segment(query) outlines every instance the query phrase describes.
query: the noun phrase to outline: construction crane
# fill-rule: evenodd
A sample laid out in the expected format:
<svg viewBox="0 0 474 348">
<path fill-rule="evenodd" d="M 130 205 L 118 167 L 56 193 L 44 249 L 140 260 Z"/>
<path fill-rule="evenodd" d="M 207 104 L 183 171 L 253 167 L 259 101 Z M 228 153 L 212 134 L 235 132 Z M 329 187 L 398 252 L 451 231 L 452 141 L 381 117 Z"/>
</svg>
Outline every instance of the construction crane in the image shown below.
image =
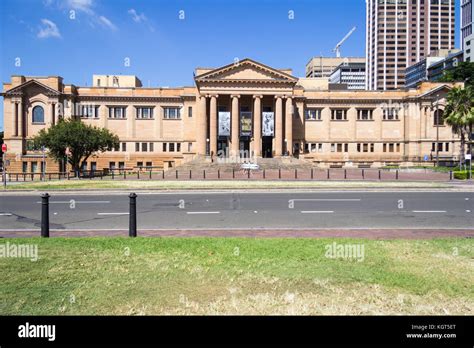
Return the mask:
<svg viewBox="0 0 474 348">
<path fill-rule="evenodd" d="M 336 46 L 332 51 L 336 53 L 336 57 L 340 58 L 341 56 L 341 54 L 340 49 L 342 45 L 352 34 L 356 29 L 356 27 L 353 27 L 348 33 Z"/>
</svg>

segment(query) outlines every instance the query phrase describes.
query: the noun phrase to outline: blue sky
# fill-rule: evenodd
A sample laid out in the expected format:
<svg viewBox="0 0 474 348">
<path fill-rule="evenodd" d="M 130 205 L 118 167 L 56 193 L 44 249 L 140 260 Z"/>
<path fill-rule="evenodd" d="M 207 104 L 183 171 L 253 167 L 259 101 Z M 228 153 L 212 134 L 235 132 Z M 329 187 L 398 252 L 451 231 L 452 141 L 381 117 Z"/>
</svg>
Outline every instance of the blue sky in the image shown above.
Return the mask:
<svg viewBox="0 0 474 348">
<path fill-rule="evenodd" d="M 277 68 L 292 68 L 295 76 L 304 76 L 304 66 L 311 56 L 333 56 L 331 51 L 336 44 L 353 26 L 357 26 L 357 30 L 341 49 L 344 56 L 364 56 L 365 46 L 365 0 L 175 0 L 0 0 L 0 78 L 2 82 L 10 81 L 10 75 L 61 75 L 65 82 L 80 85 L 91 85 L 93 74 L 136 74 L 146 86 L 189 86 L 193 84 L 193 73 L 195 66 L 216 67 L 230 63 L 235 59 L 248 57 Z M 0 129 L 3 129 L 3 102 L 0 108 Z M 124 66 L 128 58 L 131 66 Z"/>
</svg>

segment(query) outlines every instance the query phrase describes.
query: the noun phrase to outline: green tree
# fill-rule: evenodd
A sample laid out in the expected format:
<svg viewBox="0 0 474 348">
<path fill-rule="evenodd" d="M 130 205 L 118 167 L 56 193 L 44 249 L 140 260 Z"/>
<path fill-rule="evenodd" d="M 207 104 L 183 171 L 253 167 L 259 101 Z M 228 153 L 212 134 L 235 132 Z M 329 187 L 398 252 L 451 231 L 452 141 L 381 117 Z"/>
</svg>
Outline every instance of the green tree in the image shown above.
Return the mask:
<svg viewBox="0 0 474 348">
<path fill-rule="evenodd" d="M 444 118 L 446 122 L 452 129 L 455 134 L 459 135 L 461 140 L 460 157 L 460 166 L 465 162 L 465 149 L 466 139 L 473 141 L 472 136 L 474 121 L 474 89 L 470 87 L 463 88 L 455 87 L 448 93 L 447 102 L 444 112 Z"/>
<path fill-rule="evenodd" d="M 467 86 L 474 87 L 474 62 L 461 62 L 458 66 L 451 70 L 446 71 L 444 76 L 438 80 L 441 82 L 465 82 Z"/>
<path fill-rule="evenodd" d="M 106 129 L 87 125 L 80 120 L 76 119 L 69 119 L 67 120 L 61 120 L 55 125 L 47 129 L 41 130 L 36 137 L 33 138 L 34 146 L 40 149 L 43 145 L 48 151 L 48 155 L 58 161 L 63 160 L 66 156 L 66 149 L 69 149 L 68 163 L 70 163 L 76 175 L 79 173 L 81 163 L 87 161 L 88 158 L 98 152 L 103 152 L 112 148 L 119 144 L 119 138 Z"/>
</svg>

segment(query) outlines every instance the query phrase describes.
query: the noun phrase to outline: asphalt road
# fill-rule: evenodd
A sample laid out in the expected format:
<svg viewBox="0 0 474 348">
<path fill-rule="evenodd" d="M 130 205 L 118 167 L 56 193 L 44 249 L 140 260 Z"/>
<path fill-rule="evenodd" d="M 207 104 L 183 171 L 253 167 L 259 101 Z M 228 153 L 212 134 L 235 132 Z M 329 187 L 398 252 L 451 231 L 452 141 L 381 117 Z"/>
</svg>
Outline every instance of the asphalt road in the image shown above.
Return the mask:
<svg viewBox="0 0 474 348">
<path fill-rule="evenodd" d="M 215 193 L 161 193 L 139 194 L 137 201 L 138 229 L 159 229 L 294 228 L 316 229 L 321 228 L 399 228 L 422 229 L 428 228 L 447 229 L 474 229 L 474 192 L 352 192 L 270 193 L 237 193 L 233 192 Z M 60 194 L 53 195 L 50 200 L 50 229 L 82 230 L 87 229 L 101 230 L 128 229 L 129 198 L 127 194 L 106 194 L 93 194 L 88 195 Z M 39 194 L 25 195 L 0 195 L 0 231 L 13 230 L 39 230 L 41 209 Z"/>
</svg>

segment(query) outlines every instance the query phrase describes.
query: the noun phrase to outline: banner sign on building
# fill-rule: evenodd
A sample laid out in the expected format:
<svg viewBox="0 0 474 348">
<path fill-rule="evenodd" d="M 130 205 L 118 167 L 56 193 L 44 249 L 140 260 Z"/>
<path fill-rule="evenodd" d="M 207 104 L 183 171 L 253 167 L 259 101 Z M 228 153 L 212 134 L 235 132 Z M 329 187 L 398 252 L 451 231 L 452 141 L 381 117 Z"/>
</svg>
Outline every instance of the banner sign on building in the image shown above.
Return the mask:
<svg viewBox="0 0 474 348">
<path fill-rule="evenodd" d="M 241 120 L 240 127 L 240 135 L 243 136 L 251 136 L 252 134 L 252 112 L 241 112 L 240 115 L 240 122 Z"/>
<path fill-rule="evenodd" d="M 231 119 L 230 112 L 219 112 L 218 117 L 219 121 L 218 128 L 218 136 L 230 136 L 230 131 L 231 123 L 230 125 Z"/>
<path fill-rule="evenodd" d="M 262 115 L 263 122 L 262 123 L 262 136 L 274 136 L 274 112 L 263 112 Z"/>
</svg>

